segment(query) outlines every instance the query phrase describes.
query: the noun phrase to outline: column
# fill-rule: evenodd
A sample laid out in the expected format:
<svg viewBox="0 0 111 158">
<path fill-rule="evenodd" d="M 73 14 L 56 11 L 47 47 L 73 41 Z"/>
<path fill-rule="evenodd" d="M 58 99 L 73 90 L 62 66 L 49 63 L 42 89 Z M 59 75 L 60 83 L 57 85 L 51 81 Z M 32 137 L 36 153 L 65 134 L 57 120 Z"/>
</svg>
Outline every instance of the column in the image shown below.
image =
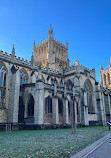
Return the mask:
<svg viewBox="0 0 111 158">
<path fill-rule="evenodd" d="M 53 97 L 52 99 L 53 111 L 53 124 L 58 124 L 59 122 L 58 109 L 58 98 L 57 97 Z"/>
<path fill-rule="evenodd" d="M 106 73 L 106 85 L 109 85 L 108 80 L 108 73 Z"/>
<path fill-rule="evenodd" d="M 63 109 L 64 107 L 63 111 L 64 123 L 67 124 L 69 123 L 68 118 L 68 99 L 64 99 L 63 104 Z"/>
<path fill-rule="evenodd" d="M 10 73 L 10 75 L 8 77 L 9 80 L 10 78 L 10 88 L 7 90 L 9 90 L 8 94 L 9 92 L 8 101 L 9 101 L 8 106 L 8 122 L 13 123 L 18 123 L 18 116 L 19 104 L 19 100 L 20 84 L 20 72 L 21 71 L 17 70 L 16 69 L 13 65 L 13 70 L 10 70 L 9 74 Z"/>
<path fill-rule="evenodd" d="M 74 103 L 74 107 L 75 117 L 75 125 L 77 125 L 77 101 L 75 99 Z"/>
<path fill-rule="evenodd" d="M 44 123 L 43 118 L 44 120 L 43 116 L 44 102 L 44 83 L 40 80 L 38 80 L 35 85 L 35 98 L 34 111 L 34 115 L 35 121 L 34 122 L 35 124 L 39 124 L 40 125 Z"/>
<path fill-rule="evenodd" d="M 109 106 L 110 118 L 110 123 L 111 121 L 111 104 L 110 95 L 108 93 L 108 100 Z"/>
<path fill-rule="evenodd" d="M 13 114 L 13 122 L 19 123 L 18 122 L 18 117 L 19 103 L 19 98 L 20 84 L 20 73 L 21 72 L 17 71 L 13 79 L 14 79 L 13 82 L 15 82 L 14 85 L 14 89 L 13 93 L 14 95 L 14 102 L 13 105 L 14 103 Z"/>
<path fill-rule="evenodd" d="M 102 91 L 102 98 L 101 103 L 102 101 L 101 105 L 101 109 L 102 117 L 103 127 L 106 123 L 106 118 L 105 105 L 104 95 Z"/>
<path fill-rule="evenodd" d="M 88 116 L 88 111 L 87 98 L 87 94 L 88 93 L 84 92 L 84 125 L 87 126 L 89 125 Z"/>
</svg>

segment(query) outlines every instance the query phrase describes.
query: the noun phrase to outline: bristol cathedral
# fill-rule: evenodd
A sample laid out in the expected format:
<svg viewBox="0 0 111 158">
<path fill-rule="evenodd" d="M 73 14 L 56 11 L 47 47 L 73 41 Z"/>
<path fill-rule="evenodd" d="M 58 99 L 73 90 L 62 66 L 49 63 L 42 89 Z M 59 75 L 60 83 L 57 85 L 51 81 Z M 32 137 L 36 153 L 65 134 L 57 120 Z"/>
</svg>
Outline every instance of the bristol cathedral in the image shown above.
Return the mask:
<svg viewBox="0 0 111 158">
<path fill-rule="evenodd" d="M 101 83 L 97 83 L 95 76 L 95 69 L 89 69 L 85 67 L 80 64 L 78 59 L 76 60 L 74 65 L 70 66 L 70 61 L 68 57 L 68 43 L 66 40 L 66 44 L 63 44 L 53 38 L 53 30 L 51 24 L 48 33 L 48 39 L 36 45 L 34 40 L 33 47 L 33 51 L 30 62 L 22 58 L 16 57 L 14 44 L 10 55 L 5 52 L 0 51 L 0 127 L 2 127 L 9 123 L 15 128 L 21 129 L 30 127 L 45 128 L 70 127 L 73 117 L 76 124 L 79 126 L 106 125 L 106 121 L 111 121 L 111 69 L 111 62 L 110 60 L 109 68 L 104 70 L 101 65 L 100 71 Z"/>
</svg>

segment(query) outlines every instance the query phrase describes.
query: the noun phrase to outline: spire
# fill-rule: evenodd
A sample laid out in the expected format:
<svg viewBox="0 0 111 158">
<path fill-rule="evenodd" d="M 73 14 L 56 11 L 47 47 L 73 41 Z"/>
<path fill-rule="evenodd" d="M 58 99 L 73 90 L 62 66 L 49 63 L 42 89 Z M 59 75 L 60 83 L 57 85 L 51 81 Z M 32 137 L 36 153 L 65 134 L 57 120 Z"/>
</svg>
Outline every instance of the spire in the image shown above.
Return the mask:
<svg viewBox="0 0 111 158">
<path fill-rule="evenodd" d="M 33 44 L 35 45 L 35 39 Z"/>
<path fill-rule="evenodd" d="M 111 56 L 110 59 L 109 68 L 111 68 Z"/>
<path fill-rule="evenodd" d="M 101 66 L 100 70 L 103 70 L 102 63 Z"/>
<path fill-rule="evenodd" d="M 53 39 L 53 30 L 51 26 L 51 23 L 50 25 L 49 32 L 48 33 L 48 37 Z"/>
<path fill-rule="evenodd" d="M 76 59 L 75 62 L 75 66 L 79 66 L 79 59 Z"/>
<path fill-rule="evenodd" d="M 33 53 L 32 51 L 31 61 L 31 65 L 35 64 L 34 63 Z"/>
<path fill-rule="evenodd" d="M 66 39 L 66 45 L 68 48 L 68 43 Z"/>
<path fill-rule="evenodd" d="M 15 56 L 15 52 L 14 43 L 13 46 L 11 53 L 12 51 L 12 56 L 16 57 Z"/>
<path fill-rule="evenodd" d="M 33 48 L 33 55 L 34 55 L 36 48 L 35 44 L 35 40 L 34 39 Z"/>
<path fill-rule="evenodd" d="M 14 43 L 13 46 L 11 53 L 12 51 L 11 58 L 14 63 L 15 53 Z"/>
</svg>

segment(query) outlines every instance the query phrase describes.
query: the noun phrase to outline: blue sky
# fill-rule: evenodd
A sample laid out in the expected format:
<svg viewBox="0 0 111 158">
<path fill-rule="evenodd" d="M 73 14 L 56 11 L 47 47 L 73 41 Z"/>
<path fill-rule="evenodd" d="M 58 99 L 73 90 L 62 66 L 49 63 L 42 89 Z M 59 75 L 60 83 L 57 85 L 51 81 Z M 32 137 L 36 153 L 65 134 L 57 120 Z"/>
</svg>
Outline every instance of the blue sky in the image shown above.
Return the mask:
<svg viewBox="0 0 111 158">
<path fill-rule="evenodd" d="M 48 38 L 48 33 L 49 25 L 52 24 L 55 39 L 65 44 L 67 39 L 69 48 L 69 57 L 71 64 L 74 64 L 75 59 L 80 59 L 80 64 L 90 69 L 95 68 L 96 70 L 96 75 L 97 81 L 100 81 L 100 77 L 99 75 L 101 63 L 104 68 L 109 67 L 109 62 L 111 54 L 111 0 L 53 0 L 55 1 L 49 0 L 9 0 L 1 0 L 0 3 L 0 50 L 7 51 L 5 52 L 11 53 L 12 45 L 15 44 L 16 56 L 20 56 L 22 58 L 30 60 L 31 55 L 33 50 L 33 41 L 35 40 L 37 44 Z"/>
</svg>

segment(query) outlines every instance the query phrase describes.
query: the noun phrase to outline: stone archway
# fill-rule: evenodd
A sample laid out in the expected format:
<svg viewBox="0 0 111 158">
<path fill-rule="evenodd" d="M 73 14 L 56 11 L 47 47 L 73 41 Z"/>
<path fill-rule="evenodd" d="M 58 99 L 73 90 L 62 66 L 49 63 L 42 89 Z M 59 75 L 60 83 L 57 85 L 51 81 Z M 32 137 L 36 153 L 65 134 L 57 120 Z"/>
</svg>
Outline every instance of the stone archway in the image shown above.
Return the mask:
<svg viewBox="0 0 111 158">
<path fill-rule="evenodd" d="M 19 98 L 19 107 L 18 120 L 19 123 L 24 123 L 24 114 L 25 108 L 22 97 L 20 95 Z"/>
<path fill-rule="evenodd" d="M 34 99 L 32 95 L 33 94 L 29 94 L 27 98 L 26 105 L 26 112 L 25 116 L 26 114 L 25 122 L 28 123 L 34 123 Z"/>
<path fill-rule="evenodd" d="M 34 116 L 34 99 L 32 95 L 31 94 L 29 101 L 28 102 L 27 109 L 27 113 L 28 117 L 33 116 Z"/>
<path fill-rule="evenodd" d="M 63 117 L 63 102 L 62 98 L 58 98 L 58 110 L 59 120 L 59 124 L 62 124 L 64 122 Z"/>
<path fill-rule="evenodd" d="M 71 123 L 71 107 L 70 100 L 68 100 L 68 122 Z"/>
</svg>

